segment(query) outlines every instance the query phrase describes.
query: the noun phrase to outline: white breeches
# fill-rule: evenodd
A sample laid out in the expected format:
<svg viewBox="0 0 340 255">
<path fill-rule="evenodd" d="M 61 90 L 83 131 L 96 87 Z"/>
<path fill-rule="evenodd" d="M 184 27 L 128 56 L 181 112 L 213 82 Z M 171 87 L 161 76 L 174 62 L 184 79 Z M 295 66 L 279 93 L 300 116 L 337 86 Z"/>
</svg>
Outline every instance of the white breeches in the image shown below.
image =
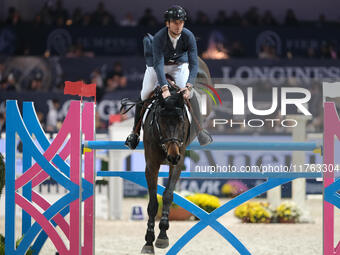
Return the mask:
<svg viewBox="0 0 340 255">
<path fill-rule="evenodd" d="M 181 88 L 185 87 L 188 80 L 189 74 L 189 72 L 188 63 L 183 63 L 179 65 L 165 65 L 164 68 L 164 72 L 167 73 L 173 77 L 177 86 Z M 156 73 L 153 67 L 147 67 L 144 75 L 141 93 L 141 99 L 143 100 L 147 99 L 151 92 L 159 85 L 158 82 Z M 165 84 L 160 84 L 163 85 Z"/>
</svg>

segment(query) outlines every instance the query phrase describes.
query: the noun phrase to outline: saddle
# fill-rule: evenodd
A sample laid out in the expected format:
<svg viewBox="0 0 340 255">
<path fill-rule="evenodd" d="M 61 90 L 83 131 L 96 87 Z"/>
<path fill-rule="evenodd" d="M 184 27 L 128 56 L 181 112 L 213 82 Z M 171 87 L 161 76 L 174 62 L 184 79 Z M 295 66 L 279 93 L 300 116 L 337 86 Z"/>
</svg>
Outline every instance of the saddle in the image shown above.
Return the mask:
<svg viewBox="0 0 340 255">
<path fill-rule="evenodd" d="M 162 96 L 162 92 L 160 87 L 158 85 L 149 95 L 147 99 L 143 101 L 139 100 L 135 101 L 128 98 L 124 98 L 121 100 L 121 104 L 120 113 L 124 114 L 131 110 L 135 105 L 139 103 L 143 103 L 143 107 L 144 111 L 142 111 L 141 115 L 142 117 L 144 113 L 146 108 L 156 99 Z M 166 73 L 166 77 L 170 84 L 169 89 L 171 95 L 178 92 L 180 89 L 175 83 L 175 82 L 171 75 L 167 74 Z"/>
<path fill-rule="evenodd" d="M 142 123 L 144 124 L 149 112 L 153 108 L 155 103 L 156 103 L 157 99 L 161 99 L 159 98 L 162 97 L 162 92 L 160 88 L 161 87 L 156 87 L 150 94 L 147 100 L 145 100 L 146 102 L 143 106 L 143 108 L 145 108 L 142 112 L 142 119 L 143 119 Z M 166 74 L 166 77 L 170 85 L 169 87 L 169 91 L 171 95 L 173 95 L 179 91 L 180 89 L 175 83 L 173 78 L 168 74 Z M 185 107 L 188 118 L 190 123 L 191 123 L 191 115 L 185 100 Z M 170 96 L 167 100 L 171 100 Z"/>
<path fill-rule="evenodd" d="M 138 127 L 141 127 L 142 124 L 144 124 L 145 120 L 151 109 L 154 105 L 154 102 L 158 99 L 162 97 L 162 91 L 161 89 L 158 85 L 150 94 L 148 98 L 146 100 L 142 101 L 133 101 L 127 98 L 122 99 L 121 102 L 121 106 L 120 110 L 121 114 L 125 114 L 126 113 L 133 108 L 136 104 L 143 103 L 143 107 L 141 113 L 138 124 Z M 190 123 L 191 123 L 193 119 L 195 125 L 199 131 L 203 129 L 202 128 L 199 121 L 192 108 L 189 100 L 185 100 L 185 105 L 186 113 Z M 166 73 L 166 77 L 170 85 L 169 87 L 169 91 L 171 95 L 172 95 L 176 93 L 181 89 L 175 84 L 175 82 L 172 76 Z M 127 110 L 121 111 L 126 108 L 127 106 Z"/>
</svg>

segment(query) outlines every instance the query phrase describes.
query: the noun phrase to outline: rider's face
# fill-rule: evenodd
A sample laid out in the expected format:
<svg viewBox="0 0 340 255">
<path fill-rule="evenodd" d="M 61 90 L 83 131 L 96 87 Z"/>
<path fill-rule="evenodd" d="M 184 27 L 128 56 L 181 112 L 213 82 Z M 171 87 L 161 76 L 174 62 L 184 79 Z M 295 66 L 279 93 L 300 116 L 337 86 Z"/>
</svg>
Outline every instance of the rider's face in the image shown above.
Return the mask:
<svg viewBox="0 0 340 255">
<path fill-rule="evenodd" d="M 182 20 L 170 20 L 170 23 L 169 21 L 167 22 L 166 23 L 167 26 L 171 35 L 175 37 L 179 36 L 181 33 L 183 29 L 184 25 L 184 21 Z"/>
</svg>

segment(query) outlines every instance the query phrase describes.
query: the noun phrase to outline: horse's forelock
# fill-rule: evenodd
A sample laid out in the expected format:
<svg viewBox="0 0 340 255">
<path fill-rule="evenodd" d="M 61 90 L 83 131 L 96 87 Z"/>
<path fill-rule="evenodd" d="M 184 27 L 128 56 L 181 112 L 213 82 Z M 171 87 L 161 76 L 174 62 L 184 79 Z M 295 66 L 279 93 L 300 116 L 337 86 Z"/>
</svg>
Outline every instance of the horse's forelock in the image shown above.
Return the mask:
<svg viewBox="0 0 340 255">
<path fill-rule="evenodd" d="M 174 93 L 176 94 L 172 94 L 170 97 L 169 96 L 165 102 L 167 110 L 168 108 L 169 110 L 179 108 L 177 107 L 183 108 L 184 104 L 183 97 L 181 93 Z"/>
<path fill-rule="evenodd" d="M 161 104 L 160 113 L 161 115 L 166 116 L 174 116 L 174 115 L 178 116 L 183 115 L 184 102 L 182 94 L 178 93 L 172 95 L 165 100 L 162 100 Z"/>
</svg>

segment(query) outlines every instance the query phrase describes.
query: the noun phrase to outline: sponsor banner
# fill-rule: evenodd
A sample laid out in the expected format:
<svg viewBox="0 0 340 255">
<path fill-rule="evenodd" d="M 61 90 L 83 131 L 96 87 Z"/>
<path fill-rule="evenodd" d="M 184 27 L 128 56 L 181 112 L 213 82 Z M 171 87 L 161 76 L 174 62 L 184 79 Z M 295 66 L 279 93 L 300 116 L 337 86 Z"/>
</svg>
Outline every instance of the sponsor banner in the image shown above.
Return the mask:
<svg viewBox="0 0 340 255">
<path fill-rule="evenodd" d="M 195 163 L 188 158 L 185 160 L 186 168 L 192 171 L 197 166 L 203 166 L 219 164 L 223 166 L 235 166 L 238 170 L 242 166 L 257 166 L 261 164 L 264 164 L 276 166 L 285 166 L 293 164 L 292 159 L 292 152 L 270 151 L 195 151 L 199 157 L 199 161 Z M 177 187 L 180 190 L 187 190 L 191 192 L 207 193 L 219 196 L 224 196 L 221 192 L 222 187 L 229 179 L 211 178 L 208 177 L 204 179 L 181 179 Z M 214 136 L 214 141 L 244 141 L 265 142 L 291 142 L 291 136 L 264 136 L 230 135 L 222 135 L 220 136 Z M 145 168 L 145 163 L 144 158 L 141 152 L 132 153 L 130 167 L 135 171 L 143 171 Z M 314 179 L 307 179 L 307 194 L 322 194 L 322 183 Z M 322 164 L 322 157 L 318 154 L 310 152 L 306 152 L 306 164 Z M 248 188 L 252 188 L 265 180 L 257 179 L 248 179 L 246 180 L 239 180 L 247 185 Z M 289 183 L 282 186 L 282 197 L 291 197 L 291 184 Z M 166 178 L 163 183 L 166 186 L 167 180 Z M 210 173 L 212 177 L 214 173 Z M 340 144 L 336 146 L 340 147 Z"/>
<path fill-rule="evenodd" d="M 209 67 L 212 77 L 216 78 L 220 78 L 220 82 L 226 82 L 242 86 L 246 86 L 258 84 L 264 88 L 275 86 L 309 86 L 320 83 L 323 81 L 333 82 L 339 80 L 340 74 L 339 61 L 335 60 L 304 60 L 300 59 L 292 60 L 278 60 L 238 59 L 240 60 L 235 59 L 231 60 L 222 60 L 218 61 L 214 60 L 206 60 L 206 62 Z"/>
<path fill-rule="evenodd" d="M 134 183 L 123 179 L 123 196 L 126 197 L 144 197 L 147 195 L 147 191 L 145 188 L 138 185 Z"/>
<path fill-rule="evenodd" d="M 23 51 L 28 47 L 30 48 L 30 53 L 34 55 L 41 55 L 48 49 L 52 55 L 63 56 L 68 52 L 72 45 L 82 44 L 84 51 L 91 52 L 98 56 L 112 55 L 117 56 L 136 55 L 143 56 L 143 51 L 142 38 L 148 33 L 154 34 L 162 27 L 99 27 L 93 26 L 89 27 L 77 26 L 62 27 L 46 26 L 37 27 L 29 24 L 23 24 L 15 27 L 7 26 L 0 28 L 0 53 L 5 54 L 11 54 Z M 222 44 L 226 47 L 231 48 L 235 42 L 239 42 L 244 52 L 245 56 L 253 57 L 257 57 L 263 46 L 268 45 L 274 48 L 277 56 L 286 57 L 287 50 L 293 52 L 295 56 L 304 57 L 309 48 L 320 49 L 324 43 L 332 43 L 335 48 L 339 48 L 340 41 L 336 29 L 331 27 L 325 28 L 316 28 L 312 26 L 297 27 L 277 27 L 273 28 L 263 27 L 258 27 L 240 28 L 241 27 L 208 26 L 204 27 L 200 26 L 190 25 L 188 27 L 195 35 L 197 39 L 198 48 L 201 54 L 212 43 Z"/>
<path fill-rule="evenodd" d="M 195 193 L 205 193 L 213 195 L 220 197 L 226 197 L 222 192 L 222 188 L 224 184 L 225 184 L 232 179 L 221 179 L 218 178 L 210 179 L 183 178 L 179 180 L 179 184 L 177 184 L 178 190 L 183 191 L 187 191 Z M 307 178 L 306 191 L 307 194 L 322 194 L 322 182 L 314 180 L 308 179 Z M 264 182 L 264 179 L 241 179 L 236 182 L 240 182 L 247 186 L 248 190 Z M 285 198 L 291 197 L 292 188 L 291 187 L 291 183 L 288 183 L 281 186 L 281 196 Z M 163 185 L 166 185 L 168 179 L 164 179 Z M 267 194 L 263 194 L 259 197 L 265 197 Z M 231 181 L 237 181 L 233 179 Z"/>
</svg>

